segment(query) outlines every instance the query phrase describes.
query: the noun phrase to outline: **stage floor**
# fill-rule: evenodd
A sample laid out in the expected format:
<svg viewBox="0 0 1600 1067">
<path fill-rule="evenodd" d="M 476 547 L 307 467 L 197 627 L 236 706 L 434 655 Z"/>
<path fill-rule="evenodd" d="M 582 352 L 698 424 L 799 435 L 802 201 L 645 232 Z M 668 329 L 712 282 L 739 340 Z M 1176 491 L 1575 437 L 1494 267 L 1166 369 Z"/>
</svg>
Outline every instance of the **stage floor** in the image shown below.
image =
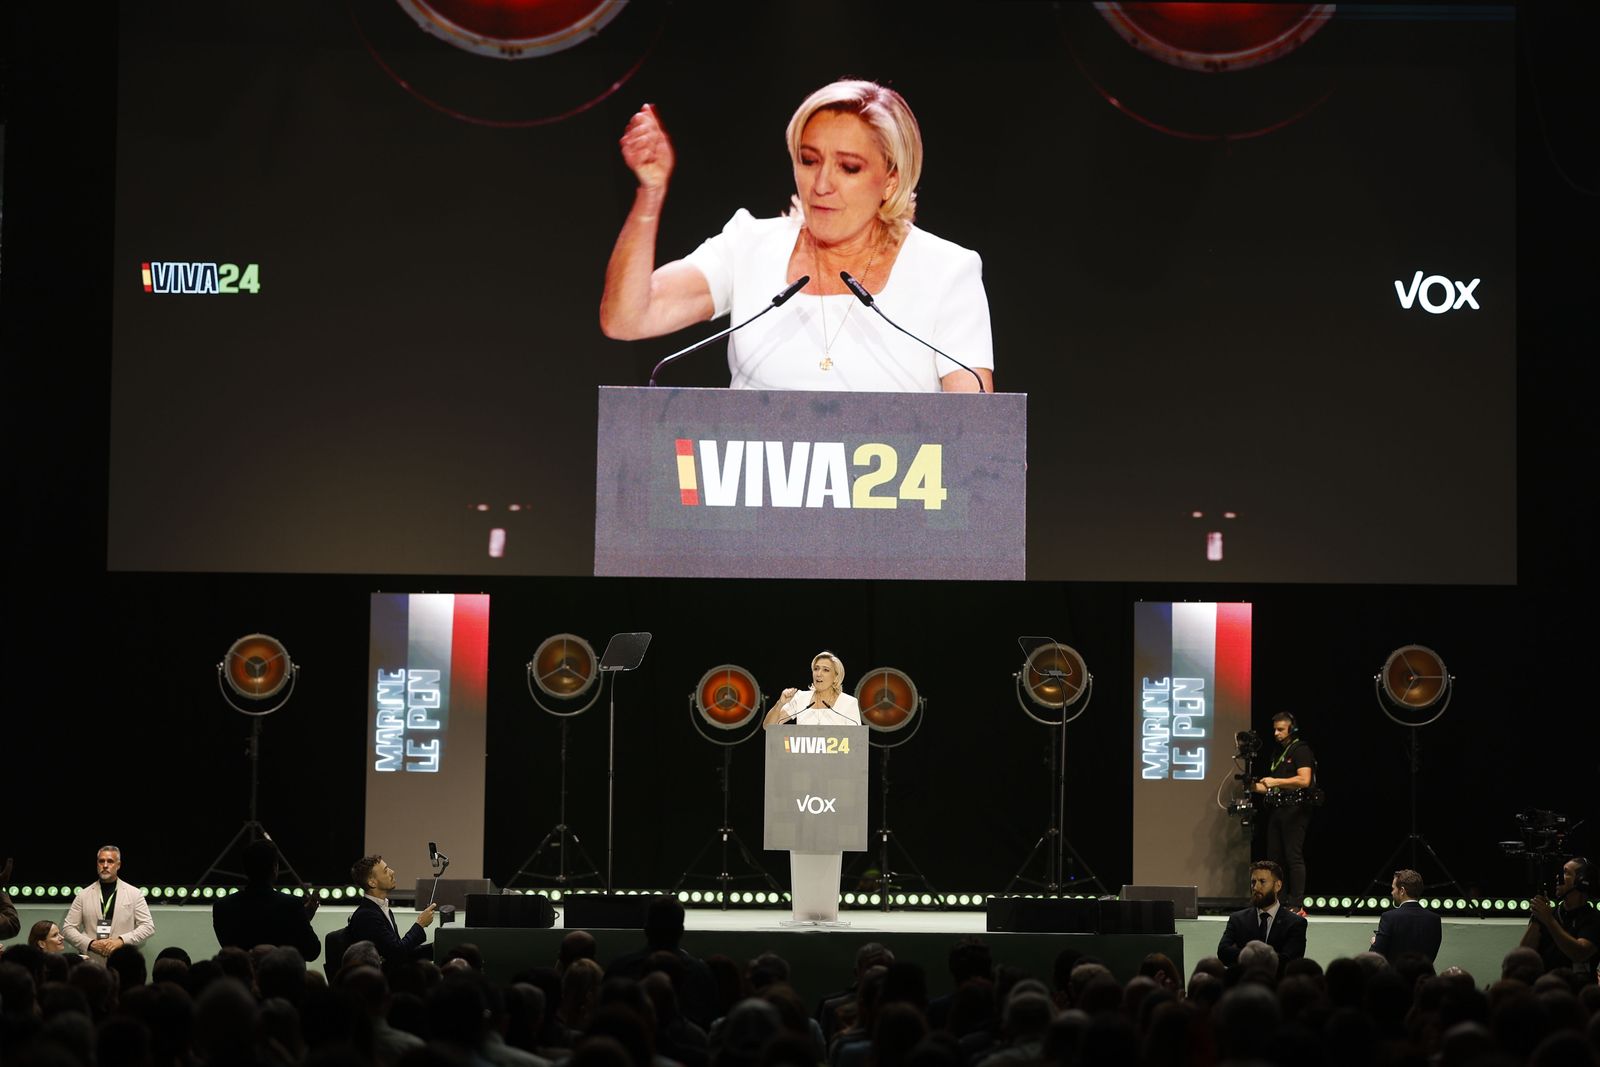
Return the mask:
<svg viewBox="0 0 1600 1067">
<path fill-rule="evenodd" d="M 908 911 L 844 910 L 839 917 L 851 925 L 832 928 L 790 928 L 782 925 L 789 912 L 779 909 L 728 910 L 694 908 L 685 912 L 689 940 L 716 952 L 724 934 L 729 947 L 759 946 L 751 954 L 784 944 L 814 946 L 794 938 L 822 939 L 829 953 L 850 957 L 864 941 L 882 941 L 894 949 L 897 938 L 920 943 L 930 953 L 939 945 L 937 970 L 930 965 L 930 983 L 943 984 L 942 952 L 956 936 L 981 936 L 997 945 L 1016 939 L 1051 939 L 1084 935 L 989 934 L 986 930 L 986 915 L 980 911 Z M 1438 969 L 1458 965 L 1472 974 L 1481 986 L 1498 977 L 1503 956 L 1518 944 L 1526 919 L 1446 919 Z M 196 958 L 212 954 L 217 949 L 208 906 L 157 906 L 153 907 L 156 935 L 144 946 L 148 959 L 168 945 L 179 945 Z M 1322 964 L 1368 949 L 1377 916 L 1342 917 L 1312 914 L 1308 934 L 1308 955 Z M 1198 959 L 1214 953 L 1226 920 L 1221 915 L 1177 922 L 1184 971 L 1189 973 Z M 39 918 L 61 922 L 68 902 L 17 905 L 24 932 Z M 600 955 L 604 960 L 637 947 L 636 931 L 600 931 Z M 312 922 L 320 936 L 345 923 L 351 909 L 343 903 L 322 907 Z M 494 933 L 460 923 L 429 928 L 430 940 L 449 930 L 446 940 L 455 943 Z M 558 938 L 563 928 L 559 910 L 556 931 L 532 931 L 541 938 Z M 410 910 L 396 908 L 401 923 Z"/>
</svg>

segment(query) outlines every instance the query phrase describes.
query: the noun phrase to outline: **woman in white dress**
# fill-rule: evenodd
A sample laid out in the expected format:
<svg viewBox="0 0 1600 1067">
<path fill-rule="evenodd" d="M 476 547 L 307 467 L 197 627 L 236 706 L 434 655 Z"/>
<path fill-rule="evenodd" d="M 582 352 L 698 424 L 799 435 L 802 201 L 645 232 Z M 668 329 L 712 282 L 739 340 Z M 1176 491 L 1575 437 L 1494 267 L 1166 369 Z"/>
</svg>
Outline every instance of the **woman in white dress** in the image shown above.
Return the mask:
<svg viewBox="0 0 1600 1067">
<path fill-rule="evenodd" d="M 828 650 L 815 655 L 811 663 L 812 688 L 804 690 L 786 688 L 763 720 L 764 729 L 782 725 L 857 726 L 862 724 L 858 701 L 842 691 L 844 666 L 839 658 Z M 837 921 L 843 855 L 839 852 L 823 853 L 791 852 L 792 913 L 795 922 Z"/>
<path fill-rule="evenodd" d="M 797 194 L 787 215 L 758 220 L 741 208 L 720 232 L 684 258 L 656 266 L 656 237 L 676 155 L 653 106 L 647 105 L 632 118 L 621 140 L 622 156 L 639 181 L 635 199 L 609 260 L 600 311 L 601 328 L 608 337 L 631 340 L 661 336 L 727 314 L 742 323 L 803 275 L 811 279 L 796 298 L 729 337 L 728 359 L 734 388 L 882 391 L 978 391 L 993 392 L 993 356 L 988 307 L 978 254 L 913 226 L 923 150 L 917 121 L 899 93 L 872 82 L 847 79 L 813 92 L 793 115 L 786 134 Z M 974 369 L 971 373 L 898 331 L 859 303 L 840 276 L 843 270 L 860 282 L 896 324 Z"/>
</svg>

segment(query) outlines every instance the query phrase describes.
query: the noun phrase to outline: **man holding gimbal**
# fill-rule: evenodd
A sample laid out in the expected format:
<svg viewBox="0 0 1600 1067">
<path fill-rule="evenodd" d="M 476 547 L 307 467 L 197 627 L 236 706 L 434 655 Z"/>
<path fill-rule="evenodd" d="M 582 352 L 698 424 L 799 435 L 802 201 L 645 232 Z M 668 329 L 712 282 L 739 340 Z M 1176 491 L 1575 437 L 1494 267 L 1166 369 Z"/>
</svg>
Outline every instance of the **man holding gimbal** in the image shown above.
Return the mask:
<svg viewBox="0 0 1600 1067">
<path fill-rule="evenodd" d="M 1540 892 L 1530 902 L 1530 923 L 1520 943 L 1539 952 L 1547 972 L 1562 969 L 1571 969 L 1594 981 L 1596 970 L 1596 957 L 1600 950 L 1600 914 L 1588 898 L 1594 890 L 1592 865 L 1584 857 L 1573 857 L 1564 864 L 1552 901 Z"/>
</svg>

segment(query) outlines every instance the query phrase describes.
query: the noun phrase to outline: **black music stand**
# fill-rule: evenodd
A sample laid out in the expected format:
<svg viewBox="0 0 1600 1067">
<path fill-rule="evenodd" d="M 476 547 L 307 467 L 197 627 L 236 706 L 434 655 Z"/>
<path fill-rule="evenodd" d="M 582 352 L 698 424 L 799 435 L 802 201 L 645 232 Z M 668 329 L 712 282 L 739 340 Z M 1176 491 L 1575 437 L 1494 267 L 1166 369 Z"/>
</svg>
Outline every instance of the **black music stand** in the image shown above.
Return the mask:
<svg viewBox="0 0 1600 1067">
<path fill-rule="evenodd" d="M 641 665 L 652 636 L 649 632 L 616 633 L 609 641 L 598 668 L 602 673 L 631 671 Z M 615 698 L 617 679 L 613 677 L 609 702 L 608 737 L 607 861 L 606 866 L 605 889 L 608 894 L 613 890 L 614 826 L 615 730 Z"/>
</svg>

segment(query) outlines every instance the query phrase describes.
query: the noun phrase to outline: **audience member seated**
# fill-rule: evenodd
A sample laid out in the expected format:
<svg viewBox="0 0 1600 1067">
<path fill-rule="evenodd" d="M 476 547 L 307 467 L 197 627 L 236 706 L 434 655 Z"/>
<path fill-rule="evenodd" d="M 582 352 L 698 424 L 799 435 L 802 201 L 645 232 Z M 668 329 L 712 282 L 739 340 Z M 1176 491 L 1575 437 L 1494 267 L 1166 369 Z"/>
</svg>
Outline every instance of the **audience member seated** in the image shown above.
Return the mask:
<svg viewBox="0 0 1600 1067">
<path fill-rule="evenodd" d="M 600 985 L 604 976 L 600 967 L 594 960 L 578 959 L 573 961 L 561 978 L 561 1000 L 557 1015 L 563 1026 L 570 1032 L 574 1039 L 585 1031 L 589 1018 L 595 1010 Z"/>
<path fill-rule="evenodd" d="M 595 959 L 597 954 L 597 941 L 590 932 L 582 930 L 572 930 L 564 936 L 559 946 L 555 969 L 558 974 L 564 974 L 569 965 L 577 959 Z"/>
<path fill-rule="evenodd" d="M 27 943 L 46 953 L 62 953 L 65 949 L 65 938 L 57 924 L 48 920 L 39 920 L 30 928 Z"/>
<path fill-rule="evenodd" d="M 617 958 L 605 970 L 605 977 L 642 978 L 649 970 L 649 957 L 656 952 L 669 952 L 678 956 L 683 966 L 682 984 L 678 991 L 680 1008 L 684 1016 L 704 1028 L 712 1023 L 717 1001 L 717 987 L 705 963 L 680 948 L 684 930 L 684 907 L 675 897 L 661 896 L 652 900 L 647 909 L 643 930 L 646 946 Z"/>
<path fill-rule="evenodd" d="M 365 894 L 348 920 L 347 927 L 351 941 L 371 941 L 385 961 L 412 959 L 432 960 L 432 945 L 428 942 L 425 928 L 432 923 L 436 909 L 436 904 L 430 904 L 419 913 L 405 935 L 401 936 L 388 899 L 398 882 L 396 872 L 377 854 L 362 857 L 354 864 L 351 871 L 354 884 L 365 887 Z"/>
<path fill-rule="evenodd" d="M 867 970 L 876 966 L 886 966 L 894 961 L 893 953 L 881 943 L 869 942 L 856 949 L 851 984 L 846 988 L 826 995 L 819 1001 L 815 1016 L 827 1041 L 831 1041 L 839 1030 L 849 1025 L 849 1018 L 841 1018 L 841 1010 L 847 1017 L 855 1002 L 860 980 Z"/>
<path fill-rule="evenodd" d="M 1138 971 L 1138 975 L 1152 977 L 1159 986 L 1175 994 L 1176 998 L 1183 998 L 1184 988 L 1181 973 L 1173 960 L 1164 954 L 1158 952 L 1147 955 L 1141 963 Z"/>
<path fill-rule="evenodd" d="M 145 961 L 139 949 L 132 945 L 125 945 L 113 951 L 107 958 L 106 962 L 109 967 L 117 972 L 119 989 L 125 991 L 146 984 L 148 973 Z"/>
<path fill-rule="evenodd" d="M 14 937 L 21 931 L 21 922 L 17 909 L 4 887 L 9 881 L 12 868 L 12 860 L 8 857 L 0 871 L 0 941 Z M 34 940 L 30 935 L 30 941 Z"/>
<path fill-rule="evenodd" d="M 260 945 L 291 946 L 297 949 L 303 961 L 314 961 L 321 953 L 321 942 L 308 921 L 317 911 L 318 897 L 309 893 L 301 900 L 275 889 L 280 867 L 279 853 L 273 841 L 262 839 L 249 844 L 244 853 L 243 864 L 248 883 L 241 890 L 217 901 L 212 908 L 212 921 L 218 944 L 250 950 Z"/>
</svg>

